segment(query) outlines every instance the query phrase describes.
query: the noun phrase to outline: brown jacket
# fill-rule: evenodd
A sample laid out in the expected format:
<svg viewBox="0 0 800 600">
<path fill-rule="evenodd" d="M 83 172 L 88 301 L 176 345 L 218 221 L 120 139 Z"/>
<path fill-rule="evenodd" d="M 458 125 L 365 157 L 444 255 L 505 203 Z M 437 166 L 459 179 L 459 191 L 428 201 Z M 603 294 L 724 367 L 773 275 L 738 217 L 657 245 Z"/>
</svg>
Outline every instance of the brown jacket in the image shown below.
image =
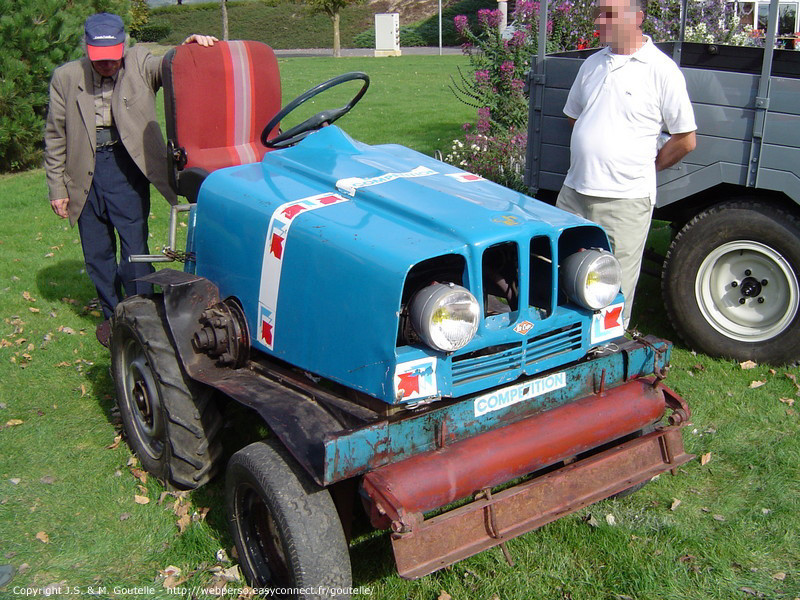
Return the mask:
<svg viewBox="0 0 800 600">
<path fill-rule="evenodd" d="M 50 101 L 45 133 L 45 164 L 50 200 L 69 197 L 68 213 L 71 225 L 75 224 L 84 206 L 92 180 L 95 162 L 95 115 L 91 62 L 86 57 L 61 65 L 54 71 L 50 85 Z M 142 47 L 127 48 L 112 96 L 112 114 L 122 142 L 133 160 L 148 179 L 171 204 L 178 202 L 175 193 L 168 184 L 166 148 L 155 111 L 155 94 L 161 86 L 161 58 L 155 57 Z"/>
</svg>

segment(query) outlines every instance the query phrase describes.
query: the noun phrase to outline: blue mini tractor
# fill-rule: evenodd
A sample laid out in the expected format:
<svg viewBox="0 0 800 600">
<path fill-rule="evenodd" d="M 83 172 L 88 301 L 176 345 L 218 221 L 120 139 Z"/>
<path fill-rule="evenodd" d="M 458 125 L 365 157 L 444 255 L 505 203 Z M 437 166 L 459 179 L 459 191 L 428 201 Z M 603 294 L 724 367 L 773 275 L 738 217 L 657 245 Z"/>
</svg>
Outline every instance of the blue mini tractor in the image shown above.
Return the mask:
<svg viewBox="0 0 800 600">
<path fill-rule="evenodd" d="M 417 578 L 506 541 L 599 500 L 631 490 L 693 458 L 684 451 L 679 427 L 690 417 L 685 401 L 663 385 L 672 345 L 654 337 L 624 337 L 618 264 L 601 227 L 402 146 L 360 144 L 332 123 L 351 109 L 367 90 L 369 78 L 353 72 L 319 85 L 280 110 L 280 84 L 275 57 L 264 44 L 230 41 L 210 49 L 182 46 L 165 60 L 168 136 L 175 188 L 190 200 L 185 269 L 161 269 L 147 277 L 162 293 L 125 299 L 114 313 L 111 350 L 117 397 L 130 445 L 149 472 L 180 488 L 195 488 L 224 471 L 231 532 L 246 579 L 259 587 L 347 589 L 351 583 L 348 540 L 353 512 L 362 505 L 374 527 L 389 530 L 399 575 Z M 268 427 L 271 435 L 236 452 L 226 464 L 220 463 L 221 398 L 244 405 Z M 277 124 L 296 107 L 329 87 L 353 80 L 360 91 L 341 109 L 323 111 L 282 133 Z M 197 82 L 202 67 L 215 84 Z M 166 258 L 175 258 L 173 230 Z"/>
</svg>

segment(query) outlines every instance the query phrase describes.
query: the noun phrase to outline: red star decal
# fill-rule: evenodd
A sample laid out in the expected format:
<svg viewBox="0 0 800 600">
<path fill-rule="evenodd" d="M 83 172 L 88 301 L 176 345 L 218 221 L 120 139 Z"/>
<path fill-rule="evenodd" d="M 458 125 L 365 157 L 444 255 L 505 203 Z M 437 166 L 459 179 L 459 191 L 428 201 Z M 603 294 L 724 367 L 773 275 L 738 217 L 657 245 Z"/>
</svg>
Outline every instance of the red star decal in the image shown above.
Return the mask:
<svg viewBox="0 0 800 600">
<path fill-rule="evenodd" d="M 290 206 L 285 209 L 282 214 L 288 219 L 293 219 L 296 215 L 305 210 L 307 210 L 305 206 L 298 204 Z"/>
<path fill-rule="evenodd" d="M 411 395 L 415 392 L 419 392 L 419 376 L 414 374 L 407 373 L 399 375 L 400 380 L 400 384 L 398 385 L 398 389 L 403 391 L 403 398 L 407 397 Z"/>
<path fill-rule="evenodd" d="M 273 341 L 272 339 L 273 333 L 273 326 L 265 320 L 262 323 L 262 337 L 267 345 L 272 345 Z"/>
<path fill-rule="evenodd" d="M 473 174 L 466 174 L 468 175 L 464 175 L 463 179 L 466 181 L 476 181 L 481 179 L 481 177 Z"/>
<path fill-rule="evenodd" d="M 276 258 L 280 259 L 282 258 L 283 244 L 284 239 L 276 234 L 273 234 L 270 246 L 270 253 L 274 255 Z"/>
<path fill-rule="evenodd" d="M 607 311 L 604 315 L 604 328 L 606 330 L 621 326 L 621 324 L 619 320 L 622 312 L 622 307 L 618 307 L 620 306 L 614 308 Z"/>
<path fill-rule="evenodd" d="M 327 205 L 335 203 L 339 201 L 339 198 L 335 196 L 331 195 L 332 196 L 327 196 L 319 199 L 320 204 Z"/>
</svg>

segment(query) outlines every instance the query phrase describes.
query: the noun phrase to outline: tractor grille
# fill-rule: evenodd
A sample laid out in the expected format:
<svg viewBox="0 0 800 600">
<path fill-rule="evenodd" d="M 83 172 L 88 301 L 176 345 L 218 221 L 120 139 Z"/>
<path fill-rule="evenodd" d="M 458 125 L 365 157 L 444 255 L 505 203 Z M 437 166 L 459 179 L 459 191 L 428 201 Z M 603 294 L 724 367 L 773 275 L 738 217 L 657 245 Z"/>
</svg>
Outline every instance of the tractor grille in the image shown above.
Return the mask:
<svg viewBox="0 0 800 600">
<path fill-rule="evenodd" d="M 453 358 L 452 363 L 452 385 L 458 385 L 477 380 L 520 367 L 523 360 L 524 353 L 522 343 L 516 343 L 491 347 Z"/>
<path fill-rule="evenodd" d="M 472 382 L 515 369 L 521 369 L 530 374 L 536 373 L 535 365 L 540 362 L 581 348 L 582 334 L 580 322 L 567 327 L 531 338 L 525 343 L 515 343 L 491 347 L 453 358 L 451 367 L 452 385 L 456 386 Z"/>
<path fill-rule="evenodd" d="M 528 340 L 525 353 L 525 366 L 527 367 L 543 360 L 551 358 L 555 356 L 573 351 L 581 348 L 582 338 L 581 323 L 576 323 L 567 327 L 535 337 Z"/>
</svg>

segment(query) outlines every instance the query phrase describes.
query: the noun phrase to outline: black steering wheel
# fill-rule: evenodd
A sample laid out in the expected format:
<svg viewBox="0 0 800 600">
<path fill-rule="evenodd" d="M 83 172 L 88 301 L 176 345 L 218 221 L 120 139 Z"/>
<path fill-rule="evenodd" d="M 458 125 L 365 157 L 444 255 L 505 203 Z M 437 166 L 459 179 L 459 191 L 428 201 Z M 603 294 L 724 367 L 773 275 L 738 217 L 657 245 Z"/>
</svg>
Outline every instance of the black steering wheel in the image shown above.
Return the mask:
<svg viewBox="0 0 800 600">
<path fill-rule="evenodd" d="M 276 149 L 289 147 L 299 142 L 312 132 L 320 128 L 325 124 L 331 124 L 351 110 L 365 94 L 369 86 L 369 76 L 362 72 L 351 72 L 340 75 L 318 85 L 299 96 L 278 112 L 265 127 L 261 135 L 261 141 L 264 146 Z M 271 139 L 267 139 L 269 134 L 289 113 L 311 98 L 337 85 L 359 79 L 365 82 L 358 93 L 345 105 L 337 109 L 329 109 L 318 113 L 292 128 L 279 134 Z"/>
</svg>

